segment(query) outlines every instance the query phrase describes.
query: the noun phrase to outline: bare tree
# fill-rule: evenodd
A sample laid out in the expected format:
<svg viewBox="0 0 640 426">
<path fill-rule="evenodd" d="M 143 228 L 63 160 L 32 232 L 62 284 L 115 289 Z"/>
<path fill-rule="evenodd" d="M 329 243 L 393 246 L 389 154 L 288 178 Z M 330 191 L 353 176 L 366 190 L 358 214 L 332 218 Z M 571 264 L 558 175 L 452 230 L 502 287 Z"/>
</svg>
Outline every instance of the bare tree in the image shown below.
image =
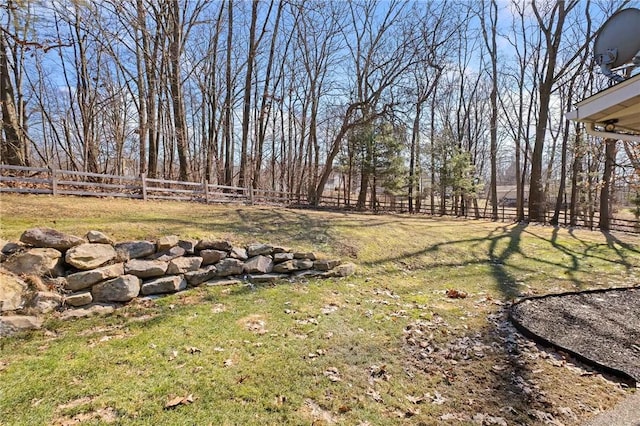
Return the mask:
<svg viewBox="0 0 640 426">
<path fill-rule="evenodd" d="M 497 179 L 497 149 L 498 113 L 498 52 L 496 40 L 497 32 L 498 9 L 496 0 L 491 0 L 487 10 L 487 5 L 485 1 L 482 2 L 482 9 L 479 15 L 480 17 L 483 37 L 491 63 L 491 84 L 490 103 L 491 113 L 489 125 L 490 127 L 490 159 L 491 167 L 490 190 L 490 200 L 492 207 L 492 220 L 498 220 Z M 487 15 L 488 13 L 489 29 L 487 29 Z"/>
</svg>

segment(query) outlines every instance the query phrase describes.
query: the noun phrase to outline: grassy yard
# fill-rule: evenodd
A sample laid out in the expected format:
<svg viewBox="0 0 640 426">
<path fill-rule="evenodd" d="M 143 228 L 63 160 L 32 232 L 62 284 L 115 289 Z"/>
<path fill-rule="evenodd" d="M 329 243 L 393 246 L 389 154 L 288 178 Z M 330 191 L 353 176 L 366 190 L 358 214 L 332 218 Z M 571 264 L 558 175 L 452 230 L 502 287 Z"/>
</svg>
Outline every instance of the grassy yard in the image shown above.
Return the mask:
<svg viewBox="0 0 640 426">
<path fill-rule="evenodd" d="M 640 236 L 478 221 L 432 218 L 404 215 L 364 215 L 246 206 L 208 206 L 196 204 L 84 198 L 4 195 L 0 197 L 0 238 L 15 240 L 29 227 L 45 226 L 82 236 L 91 229 L 103 231 L 117 240 L 150 239 L 171 234 L 193 238 L 215 236 L 237 243 L 270 242 L 355 262 L 359 271 L 352 277 L 251 287 L 201 287 L 158 299 L 134 302 L 105 317 L 63 321 L 52 314 L 43 330 L 0 340 L 0 425 L 101 423 L 162 425 L 329 424 L 370 425 L 409 424 L 543 424 L 548 420 L 576 426 L 600 410 L 609 408 L 630 392 L 624 386 L 552 351 L 543 351 L 515 333 L 505 319 L 505 308 L 514 297 L 579 289 L 637 285 L 640 260 Z M 448 288 L 466 292 L 467 298 L 452 299 L 446 296 Z M 165 406 L 182 398 L 173 409 Z"/>
</svg>

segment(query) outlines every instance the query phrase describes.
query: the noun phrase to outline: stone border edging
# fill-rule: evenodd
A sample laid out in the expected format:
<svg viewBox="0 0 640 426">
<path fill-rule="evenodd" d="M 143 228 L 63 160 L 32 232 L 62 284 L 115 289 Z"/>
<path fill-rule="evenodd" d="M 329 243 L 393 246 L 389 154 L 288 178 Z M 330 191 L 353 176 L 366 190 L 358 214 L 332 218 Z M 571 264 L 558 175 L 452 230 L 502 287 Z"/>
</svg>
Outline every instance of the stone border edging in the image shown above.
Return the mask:
<svg viewBox="0 0 640 426">
<path fill-rule="evenodd" d="M 223 239 L 210 238 L 198 239 L 182 239 L 175 235 L 161 237 L 153 241 L 143 240 L 116 242 L 99 231 L 90 231 L 82 238 L 47 228 L 32 228 L 23 232 L 19 243 L 0 240 L 0 337 L 9 333 L 9 329 L 38 329 L 42 322 L 37 316 L 57 310 L 85 309 L 100 304 L 125 304 L 137 298 L 175 293 L 203 285 L 226 285 L 244 283 L 259 284 L 316 277 L 320 278 L 345 277 L 355 273 L 355 264 L 331 258 L 321 259 L 313 252 L 295 251 L 288 247 L 262 243 L 255 243 L 239 246 Z"/>
</svg>

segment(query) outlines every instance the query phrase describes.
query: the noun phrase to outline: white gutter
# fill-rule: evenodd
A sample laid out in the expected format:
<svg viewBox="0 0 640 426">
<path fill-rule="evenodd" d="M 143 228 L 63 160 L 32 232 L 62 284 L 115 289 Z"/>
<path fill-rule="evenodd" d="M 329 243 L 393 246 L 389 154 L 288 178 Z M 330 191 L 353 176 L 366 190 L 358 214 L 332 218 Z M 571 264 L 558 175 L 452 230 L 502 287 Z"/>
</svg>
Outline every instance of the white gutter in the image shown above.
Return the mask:
<svg viewBox="0 0 640 426">
<path fill-rule="evenodd" d="M 585 127 L 588 134 L 596 137 L 612 139 L 619 140 L 625 140 L 629 141 L 640 142 L 640 134 L 619 133 L 613 132 L 609 132 L 597 129 L 595 123 L 589 123 Z M 568 113 L 567 118 L 571 119 Z"/>
</svg>

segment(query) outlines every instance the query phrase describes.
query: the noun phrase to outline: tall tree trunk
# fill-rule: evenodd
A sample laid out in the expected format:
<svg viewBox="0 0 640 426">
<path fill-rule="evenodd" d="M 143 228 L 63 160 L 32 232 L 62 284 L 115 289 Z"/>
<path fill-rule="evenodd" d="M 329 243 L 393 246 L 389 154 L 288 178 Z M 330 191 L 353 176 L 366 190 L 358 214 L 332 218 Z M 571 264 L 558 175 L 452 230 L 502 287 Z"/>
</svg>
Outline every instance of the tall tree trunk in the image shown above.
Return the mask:
<svg viewBox="0 0 640 426">
<path fill-rule="evenodd" d="M 490 127 L 490 200 L 492 206 L 492 213 L 491 217 L 494 221 L 498 220 L 497 178 L 497 124 L 498 104 L 497 100 L 498 84 L 498 75 L 497 64 L 498 58 L 496 38 L 497 30 L 497 21 L 498 13 L 496 0 L 491 0 L 489 13 L 490 27 L 490 34 L 488 34 L 486 26 L 484 9 L 485 5 L 483 1 L 483 10 L 480 15 L 482 26 L 483 36 L 491 61 L 491 83 L 490 102 L 491 114 L 489 123 Z"/>
<path fill-rule="evenodd" d="M 6 164 L 24 166 L 28 165 L 26 150 L 27 139 L 24 130 L 20 125 L 20 121 L 15 102 L 13 86 L 11 80 L 7 52 L 7 45 L 4 32 L 0 32 L 0 100 L 2 115 L 2 126 L 4 134 L 4 140 L 0 148 L 0 160 Z"/>
<path fill-rule="evenodd" d="M 614 171 L 616 151 L 616 140 L 609 138 L 605 140 L 605 160 L 602 184 L 600 195 L 600 207 L 599 228 L 602 230 L 609 230 L 611 225 L 610 196 L 613 188 L 612 183 L 613 171 Z"/>
<path fill-rule="evenodd" d="M 240 160 L 239 177 L 238 186 L 243 187 L 245 186 L 247 163 L 247 154 L 249 134 L 249 125 L 251 113 L 251 98 L 253 82 L 253 69 L 255 60 L 256 48 L 256 28 L 258 5 L 258 0 L 253 0 L 252 4 L 251 19 L 249 37 L 249 47 L 247 61 L 247 68 L 245 78 L 243 104 L 242 135 L 241 143 Z"/>
<path fill-rule="evenodd" d="M 182 55 L 183 33 L 183 23 L 181 17 L 180 5 L 178 1 L 169 2 L 170 7 L 169 56 L 170 54 L 169 81 L 172 102 L 174 127 L 179 164 L 179 179 L 182 181 L 188 181 L 190 176 L 189 169 L 189 153 L 187 129 L 186 116 L 182 86 L 181 69 L 180 59 Z"/>
<path fill-rule="evenodd" d="M 531 171 L 529 201 L 529 219 L 536 222 L 544 222 L 547 208 L 546 195 L 543 187 L 542 172 L 543 151 L 548 122 L 551 97 L 552 90 L 558 76 L 562 74 L 563 70 L 556 74 L 556 66 L 558 58 L 560 44 L 563 32 L 564 23 L 568 13 L 578 4 L 578 0 L 568 0 L 567 2 L 559 1 L 554 5 L 550 20 L 546 26 L 535 3 L 531 4 L 546 44 L 546 67 L 539 83 L 539 104 L 534 147 L 531 159 Z M 580 50 L 584 49 L 587 44 L 586 42 Z M 574 58 L 579 56 L 579 51 Z"/>
<path fill-rule="evenodd" d="M 409 178 L 408 197 L 408 205 L 409 213 L 414 213 L 414 193 L 416 186 L 416 163 L 419 163 L 419 137 L 420 127 L 421 103 L 418 101 L 416 105 L 415 115 L 413 123 L 410 151 Z M 418 197 L 420 196 L 418 192 Z"/>
<path fill-rule="evenodd" d="M 146 147 L 148 130 L 147 123 L 147 99 L 148 95 L 145 80 L 143 67 L 145 62 L 145 57 L 146 53 L 143 40 L 147 37 L 146 32 L 146 22 L 145 9 L 143 4 L 143 0 L 136 0 L 136 15 L 137 19 L 136 44 L 136 72 L 138 95 L 138 130 L 139 152 L 139 173 L 146 174 L 147 170 L 147 154 Z"/>
<path fill-rule="evenodd" d="M 569 225 L 573 227 L 577 226 L 578 216 L 580 208 L 580 204 L 579 200 L 582 165 L 582 132 L 580 124 L 576 123 L 575 126 L 575 131 L 574 156 L 572 168 L 571 194 L 570 205 L 570 214 Z"/>
<path fill-rule="evenodd" d="M 224 105 L 224 185 L 232 185 L 233 181 L 233 158 L 232 123 L 233 93 L 233 79 L 231 63 L 232 63 L 233 17 L 233 0 L 228 0 L 228 27 L 226 53 L 225 73 L 226 77 L 226 89 Z"/>
<path fill-rule="evenodd" d="M 256 146 L 254 158 L 255 162 L 254 174 L 252 183 L 255 190 L 259 187 L 262 170 L 263 151 L 266 134 L 267 126 L 275 97 L 276 83 L 271 86 L 271 76 L 275 53 L 276 43 L 283 7 L 283 3 L 279 3 L 274 24 L 270 45 L 268 62 L 266 67 L 264 84 L 258 120 L 258 128 Z M 272 149 L 272 155 L 276 154 Z"/>
</svg>

